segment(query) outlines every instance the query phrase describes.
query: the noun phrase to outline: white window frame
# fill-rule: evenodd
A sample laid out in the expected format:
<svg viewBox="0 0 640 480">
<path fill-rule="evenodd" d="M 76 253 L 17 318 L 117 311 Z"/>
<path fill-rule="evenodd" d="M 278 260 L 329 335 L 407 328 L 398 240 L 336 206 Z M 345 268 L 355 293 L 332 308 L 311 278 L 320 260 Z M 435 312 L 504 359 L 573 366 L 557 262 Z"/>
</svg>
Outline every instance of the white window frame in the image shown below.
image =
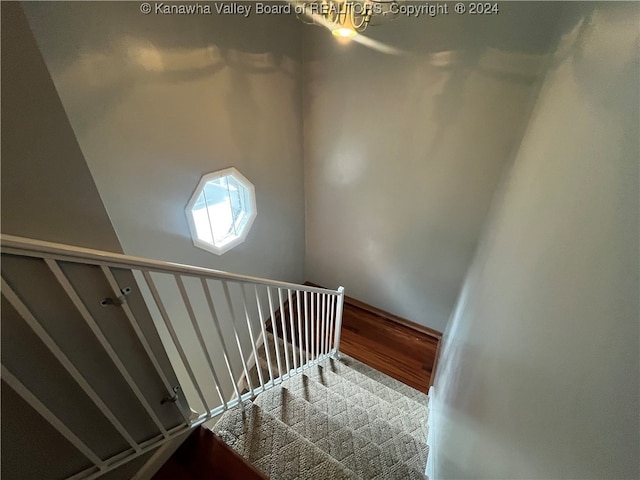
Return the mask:
<svg viewBox="0 0 640 480">
<path fill-rule="evenodd" d="M 195 189 L 190 199 L 185 208 L 185 212 L 191 236 L 194 246 L 218 255 L 222 255 L 245 241 L 255 219 L 257 214 L 255 195 L 255 187 L 250 181 L 235 168 L 231 167 L 225 169 L 203 175 Z M 245 208 L 236 223 L 244 224 L 238 233 L 234 236 L 218 245 L 202 240 L 198 237 L 194 218 L 192 212 L 193 208 L 197 202 L 207 182 L 227 176 L 233 176 L 245 191 L 242 192 Z"/>
</svg>

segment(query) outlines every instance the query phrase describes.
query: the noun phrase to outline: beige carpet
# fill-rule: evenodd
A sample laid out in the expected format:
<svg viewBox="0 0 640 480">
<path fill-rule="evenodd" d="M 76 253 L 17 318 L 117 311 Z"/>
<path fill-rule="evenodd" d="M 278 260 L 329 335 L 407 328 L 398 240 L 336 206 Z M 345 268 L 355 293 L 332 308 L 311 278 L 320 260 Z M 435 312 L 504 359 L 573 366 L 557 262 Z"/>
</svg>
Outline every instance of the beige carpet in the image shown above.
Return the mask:
<svg viewBox="0 0 640 480">
<path fill-rule="evenodd" d="M 246 402 L 244 410 L 235 408 L 225 413 L 214 427 L 214 431 L 228 444 L 273 480 L 282 479 L 412 479 L 423 480 L 428 451 L 425 443 L 427 435 L 427 396 L 345 355 L 338 361 L 328 359 L 260 395 L 252 402 Z M 263 347 L 260 351 L 262 373 L 265 380 L 269 379 Z M 269 345 L 273 348 L 274 337 L 268 336 Z M 275 359 L 272 354 L 272 369 L 277 369 Z"/>
</svg>

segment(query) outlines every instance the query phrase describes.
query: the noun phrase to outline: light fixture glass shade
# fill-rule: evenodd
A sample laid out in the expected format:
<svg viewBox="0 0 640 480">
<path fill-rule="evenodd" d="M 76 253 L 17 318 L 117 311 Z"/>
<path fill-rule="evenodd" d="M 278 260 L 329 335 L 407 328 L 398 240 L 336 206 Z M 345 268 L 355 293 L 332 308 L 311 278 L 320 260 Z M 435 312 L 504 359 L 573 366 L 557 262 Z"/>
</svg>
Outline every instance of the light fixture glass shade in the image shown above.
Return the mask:
<svg viewBox="0 0 640 480">
<path fill-rule="evenodd" d="M 344 11 L 341 11 L 337 16 L 336 21 L 334 21 L 331 30 L 333 35 L 347 38 L 357 35 L 356 29 L 354 25 L 352 11 L 348 4 L 345 4 Z"/>
<path fill-rule="evenodd" d="M 353 37 L 358 34 L 357 33 L 356 31 L 345 27 L 338 27 L 340 28 L 335 28 L 332 30 L 332 34 L 339 37 L 348 38 Z"/>
<path fill-rule="evenodd" d="M 330 30 L 336 36 L 350 38 L 362 33 L 371 25 L 379 25 L 395 19 L 398 15 L 397 5 L 408 0 L 290 0 L 296 2 L 296 16 L 306 23 L 320 25 Z"/>
</svg>

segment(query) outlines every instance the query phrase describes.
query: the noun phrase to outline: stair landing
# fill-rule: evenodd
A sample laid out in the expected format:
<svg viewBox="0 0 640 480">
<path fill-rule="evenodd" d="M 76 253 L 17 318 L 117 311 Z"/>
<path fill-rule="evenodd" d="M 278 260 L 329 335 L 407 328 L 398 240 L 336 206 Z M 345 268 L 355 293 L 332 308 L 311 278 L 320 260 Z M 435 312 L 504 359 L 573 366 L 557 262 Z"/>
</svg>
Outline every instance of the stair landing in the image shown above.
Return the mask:
<svg viewBox="0 0 640 480">
<path fill-rule="evenodd" d="M 346 296 L 344 306 L 340 351 L 426 394 L 432 382 L 432 373 L 435 369 L 441 333 L 414 323 L 370 306 Z"/>
<path fill-rule="evenodd" d="M 349 296 L 345 296 L 340 351 L 371 367 L 424 393 L 428 393 L 437 361 L 439 345 L 442 333 L 364 303 Z M 288 302 L 284 301 L 286 338 L 292 339 L 288 317 Z M 280 311 L 277 311 L 275 317 L 278 337 L 284 338 L 281 330 Z M 292 337 L 295 344 L 298 337 L 296 332 Z M 321 287 L 310 282 L 305 283 L 310 286 Z M 270 324 L 267 330 L 274 332 Z"/>
</svg>

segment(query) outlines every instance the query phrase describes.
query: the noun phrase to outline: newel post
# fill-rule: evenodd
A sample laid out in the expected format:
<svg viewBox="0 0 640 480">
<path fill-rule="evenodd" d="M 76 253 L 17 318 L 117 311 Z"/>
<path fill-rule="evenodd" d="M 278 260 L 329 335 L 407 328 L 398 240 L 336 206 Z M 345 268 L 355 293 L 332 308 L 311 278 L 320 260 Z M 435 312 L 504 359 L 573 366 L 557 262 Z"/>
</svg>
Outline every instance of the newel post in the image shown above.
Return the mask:
<svg viewBox="0 0 640 480">
<path fill-rule="evenodd" d="M 334 344 L 332 352 L 332 356 L 337 359 L 338 359 L 340 355 L 339 351 L 342 321 L 344 300 L 344 287 L 340 286 L 337 290 L 338 293 L 335 323 Z"/>
</svg>

